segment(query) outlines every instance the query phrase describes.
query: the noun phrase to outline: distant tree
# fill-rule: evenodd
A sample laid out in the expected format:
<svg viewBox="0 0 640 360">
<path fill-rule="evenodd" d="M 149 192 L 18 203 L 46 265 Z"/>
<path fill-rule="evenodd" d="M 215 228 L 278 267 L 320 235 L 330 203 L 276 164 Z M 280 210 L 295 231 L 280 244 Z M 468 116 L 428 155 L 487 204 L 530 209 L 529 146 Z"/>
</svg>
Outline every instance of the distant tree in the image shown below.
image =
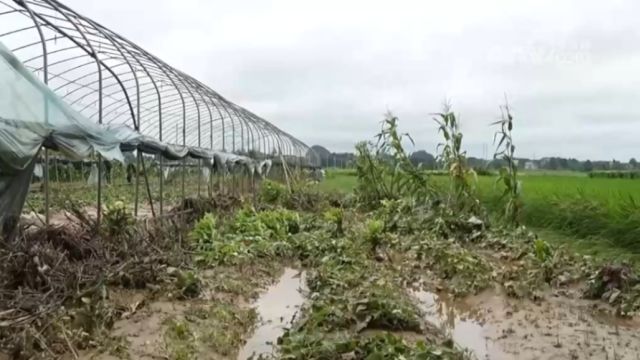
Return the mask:
<svg viewBox="0 0 640 360">
<path fill-rule="evenodd" d="M 590 160 L 586 160 L 583 165 L 584 172 L 585 171 L 589 172 L 593 171 L 593 165 L 591 161 Z"/>
<path fill-rule="evenodd" d="M 581 162 L 576 159 L 569 159 L 568 162 L 568 166 L 569 170 L 574 171 L 582 171 L 584 170 L 583 165 Z"/>
<path fill-rule="evenodd" d="M 559 159 L 555 157 L 553 157 L 549 159 L 549 161 L 547 167 L 548 170 L 556 170 L 560 169 Z"/>
<path fill-rule="evenodd" d="M 624 167 L 621 162 L 614 159 L 613 158 L 611 165 L 611 170 L 624 170 Z"/>
<path fill-rule="evenodd" d="M 472 157 L 468 157 L 467 159 L 467 163 L 469 167 L 474 168 L 485 168 L 489 165 L 489 161 L 488 160 Z"/>
<path fill-rule="evenodd" d="M 491 169 L 499 169 L 505 166 L 506 165 L 506 161 L 502 159 L 498 158 L 499 159 L 494 159 L 490 161 L 487 167 Z"/>
<path fill-rule="evenodd" d="M 636 169 L 638 166 L 638 164 L 635 158 L 631 158 L 629 161 L 629 164 L 632 169 Z"/>
<path fill-rule="evenodd" d="M 417 165 L 422 164 L 423 167 L 427 169 L 434 169 L 436 166 L 436 161 L 435 157 L 431 154 L 423 150 L 420 150 L 415 152 L 410 155 L 410 160 L 413 164 L 417 166 Z"/>
</svg>

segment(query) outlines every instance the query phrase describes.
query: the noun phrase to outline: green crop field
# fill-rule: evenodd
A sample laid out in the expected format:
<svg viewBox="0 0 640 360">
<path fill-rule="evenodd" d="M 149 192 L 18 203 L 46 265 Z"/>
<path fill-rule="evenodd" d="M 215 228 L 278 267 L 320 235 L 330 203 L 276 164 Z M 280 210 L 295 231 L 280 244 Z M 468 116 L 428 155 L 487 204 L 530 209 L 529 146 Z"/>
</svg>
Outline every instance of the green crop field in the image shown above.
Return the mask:
<svg viewBox="0 0 640 360">
<path fill-rule="evenodd" d="M 522 221 L 526 225 L 537 230 L 550 240 L 568 244 L 586 253 L 608 257 L 619 257 L 636 260 L 640 259 L 640 183 L 637 179 L 591 178 L 584 173 L 566 172 L 528 172 L 521 175 L 523 210 Z M 477 184 L 477 193 L 484 206 L 495 215 L 499 215 L 502 208 L 499 190 L 495 183 L 497 176 L 479 176 Z M 325 190 L 353 191 L 357 181 L 355 170 L 336 169 L 328 171 L 326 179 L 320 186 Z M 432 176 L 433 181 L 439 186 L 445 186 L 448 178 L 444 176 Z"/>
</svg>

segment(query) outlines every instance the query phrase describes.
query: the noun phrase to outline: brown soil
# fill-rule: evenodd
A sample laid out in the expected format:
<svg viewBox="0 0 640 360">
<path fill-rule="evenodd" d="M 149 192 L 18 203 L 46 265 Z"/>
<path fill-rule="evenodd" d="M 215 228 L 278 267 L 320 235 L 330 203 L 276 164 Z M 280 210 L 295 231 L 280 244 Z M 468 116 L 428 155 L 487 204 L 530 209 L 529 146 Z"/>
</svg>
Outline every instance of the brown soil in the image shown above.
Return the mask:
<svg viewBox="0 0 640 360">
<path fill-rule="evenodd" d="M 414 293 L 426 314 L 427 320 L 440 326 L 451 336 L 458 346 L 471 350 L 476 358 L 497 360 L 508 359 L 621 359 L 637 359 L 640 352 L 640 320 L 616 318 L 603 311 L 601 303 L 578 299 L 574 299 L 558 294 L 548 294 L 544 300 L 536 303 L 530 301 L 511 299 L 495 291 L 489 291 L 479 295 L 456 301 L 445 295 L 420 291 Z"/>
</svg>

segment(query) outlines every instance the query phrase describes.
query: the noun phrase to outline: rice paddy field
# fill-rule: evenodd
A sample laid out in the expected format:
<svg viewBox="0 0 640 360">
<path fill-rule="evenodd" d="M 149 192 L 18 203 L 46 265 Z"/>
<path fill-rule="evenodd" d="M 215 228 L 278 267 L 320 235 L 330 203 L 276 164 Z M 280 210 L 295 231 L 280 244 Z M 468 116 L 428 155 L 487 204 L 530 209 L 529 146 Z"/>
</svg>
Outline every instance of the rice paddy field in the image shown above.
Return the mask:
<svg viewBox="0 0 640 360">
<path fill-rule="evenodd" d="M 636 262 L 640 262 L 640 179 L 590 177 L 583 173 L 560 171 L 535 171 L 521 173 L 523 210 L 522 223 L 528 227 L 533 228 L 548 241 L 566 244 L 586 254 Z M 477 182 L 477 195 L 493 216 L 499 216 L 502 208 L 501 194 L 495 176 L 479 176 Z M 357 181 L 355 171 L 346 169 L 334 169 L 328 171 L 326 180 L 320 185 L 324 190 L 353 191 Z M 448 176 L 432 176 L 433 181 L 440 186 L 447 186 Z"/>
</svg>

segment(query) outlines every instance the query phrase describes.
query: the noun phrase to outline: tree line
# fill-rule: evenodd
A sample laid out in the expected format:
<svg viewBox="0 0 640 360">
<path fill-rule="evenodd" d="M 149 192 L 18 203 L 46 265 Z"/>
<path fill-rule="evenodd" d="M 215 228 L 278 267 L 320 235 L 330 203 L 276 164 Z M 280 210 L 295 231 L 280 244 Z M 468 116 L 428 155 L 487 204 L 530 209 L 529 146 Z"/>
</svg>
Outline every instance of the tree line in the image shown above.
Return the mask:
<svg viewBox="0 0 640 360">
<path fill-rule="evenodd" d="M 538 159 L 516 158 L 518 167 L 523 170 L 559 170 L 585 172 L 598 171 L 613 171 L 640 170 L 640 166 L 634 157 L 625 162 L 613 159 L 611 160 L 586 160 L 582 161 L 574 158 L 549 157 Z M 322 167 L 351 167 L 355 159 L 355 154 L 346 152 L 342 153 L 334 153 L 321 146 L 317 145 L 312 148 L 318 156 Z M 424 150 L 419 150 L 414 152 L 410 156 L 411 162 L 415 165 L 421 165 L 423 168 L 432 170 L 441 169 L 441 165 L 434 155 Z M 473 157 L 468 157 L 467 162 L 470 167 L 478 169 L 497 170 L 505 165 L 501 159 L 484 159 Z"/>
</svg>

